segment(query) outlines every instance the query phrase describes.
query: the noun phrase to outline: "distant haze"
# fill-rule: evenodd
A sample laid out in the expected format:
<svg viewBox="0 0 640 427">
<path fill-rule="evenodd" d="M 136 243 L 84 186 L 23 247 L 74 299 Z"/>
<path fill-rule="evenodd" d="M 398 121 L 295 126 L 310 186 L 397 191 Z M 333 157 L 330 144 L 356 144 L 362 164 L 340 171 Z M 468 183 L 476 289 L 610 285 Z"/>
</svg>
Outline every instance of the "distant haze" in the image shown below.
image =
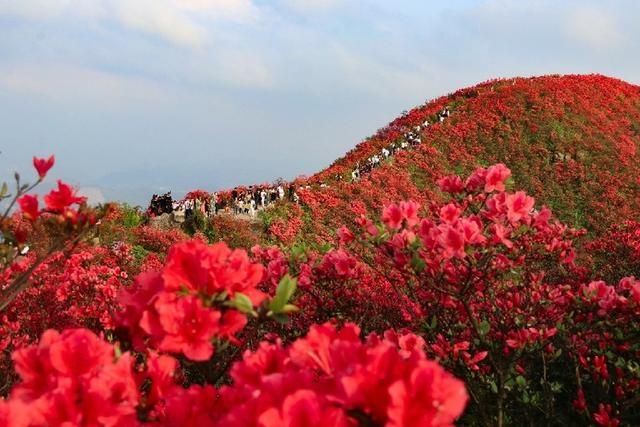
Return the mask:
<svg viewBox="0 0 640 427">
<path fill-rule="evenodd" d="M 3 178 L 8 180 L 16 169 L 33 178 L 30 156 L 56 154 L 57 162 L 47 184 L 61 178 L 88 192 L 93 199 L 115 199 L 145 205 L 152 194 L 172 190 L 177 197 L 194 188 L 213 189 L 311 174 L 323 168 L 406 109 L 459 88 L 492 78 L 560 73 L 601 73 L 636 83 L 640 82 L 640 57 L 635 53 L 640 45 L 640 3 L 636 1 L 576 1 L 464 0 L 448 2 L 353 0 L 0 0 L 0 168 Z"/>
</svg>

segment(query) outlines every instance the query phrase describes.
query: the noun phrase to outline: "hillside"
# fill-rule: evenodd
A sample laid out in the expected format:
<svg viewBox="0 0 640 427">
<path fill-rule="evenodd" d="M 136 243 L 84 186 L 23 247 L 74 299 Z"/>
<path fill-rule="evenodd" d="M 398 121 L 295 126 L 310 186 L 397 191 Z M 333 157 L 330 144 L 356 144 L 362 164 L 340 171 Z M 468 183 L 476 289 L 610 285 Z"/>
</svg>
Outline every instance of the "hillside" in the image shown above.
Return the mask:
<svg viewBox="0 0 640 427">
<path fill-rule="evenodd" d="M 441 197 L 434 184 L 437 177 L 451 173 L 466 174 L 477 166 L 503 162 L 511 169 L 517 186 L 534 195 L 539 203 L 548 205 L 566 223 L 585 228 L 596 235 L 623 218 L 635 218 L 640 210 L 640 165 L 637 148 L 640 141 L 640 87 L 615 79 L 598 75 L 567 75 L 489 81 L 440 98 L 407 112 L 358 145 L 343 157 L 302 184 L 311 184 L 311 189 L 300 191 L 303 208 L 282 208 L 268 214 L 267 224 L 278 224 L 271 236 L 290 242 L 297 239 L 321 241 L 332 237 L 334 229 L 351 220 L 354 211 L 377 210 L 385 203 L 412 198 L 425 206 Z M 399 143 L 407 132 L 426 121 L 431 125 L 420 130 L 421 144 L 396 153 L 356 182 L 351 182 L 354 168 L 393 143 Z M 452 115 L 440 124 L 435 115 L 446 106 Z M 328 186 L 321 189 L 320 182 Z"/>
</svg>

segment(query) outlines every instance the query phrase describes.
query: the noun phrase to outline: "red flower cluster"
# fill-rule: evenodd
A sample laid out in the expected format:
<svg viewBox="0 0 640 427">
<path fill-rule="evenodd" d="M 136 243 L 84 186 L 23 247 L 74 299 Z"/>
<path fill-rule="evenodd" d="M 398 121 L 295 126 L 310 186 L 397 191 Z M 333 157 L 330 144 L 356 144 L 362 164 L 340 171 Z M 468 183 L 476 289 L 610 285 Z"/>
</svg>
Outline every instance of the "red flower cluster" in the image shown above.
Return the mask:
<svg viewBox="0 0 640 427">
<path fill-rule="evenodd" d="M 51 190 L 49 194 L 45 195 L 44 199 L 46 204 L 47 210 L 52 212 L 61 214 L 66 212 L 69 207 L 73 204 L 79 204 L 84 202 L 87 199 L 83 197 L 77 197 L 73 188 L 59 180 L 57 189 Z"/>
<path fill-rule="evenodd" d="M 157 425 L 174 426 L 178 425 L 221 426 L 253 425 L 266 427 L 289 426 L 348 426 L 363 422 L 389 426 L 452 426 L 465 407 L 467 394 L 463 383 L 446 372 L 437 363 L 425 359 L 422 340 L 414 335 L 399 335 L 388 331 L 383 338 L 371 334 L 363 344 L 359 337 L 359 329 L 352 323 L 339 330 L 329 324 L 313 326 L 307 335 L 286 348 L 280 343 L 263 342 L 255 352 L 246 351 L 242 360 L 231 368 L 232 385 L 216 390 L 213 386 L 181 388 L 174 381 L 177 364 L 173 358 L 149 354 L 144 368 L 136 365 L 131 353 L 120 353 L 86 329 L 70 329 L 60 333 L 49 329 L 39 343 L 14 352 L 13 357 L 22 382 L 14 388 L 8 401 L 0 401 L 0 424 L 9 426 L 72 425 L 134 426 L 144 424 L 139 415 L 146 412 L 145 419 Z"/>
<path fill-rule="evenodd" d="M 71 206 L 75 204 L 79 205 L 85 202 L 86 198 L 76 196 L 73 188 L 59 180 L 57 189 L 52 189 L 44 198 L 46 207 L 42 210 L 39 209 L 37 195 L 26 194 L 17 199 L 22 212 L 28 220 L 35 221 L 43 212 L 59 215 L 64 218 L 69 220 L 74 223 L 78 221 L 78 211 Z"/>
<path fill-rule="evenodd" d="M 245 251 L 231 250 L 223 243 L 208 245 L 195 240 L 177 244 L 171 248 L 165 266 L 161 272 L 152 272 L 139 275 L 132 289 L 126 289 L 121 292 L 119 299 L 124 310 L 119 316 L 119 322 L 128 328 L 137 348 L 143 349 L 145 344 L 163 351 L 183 354 L 191 360 L 208 360 L 214 352 L 213 338 L 234 339 L 234 334 L 243 328 L 246 322 L 245 315 L 233 308 L 233 301 L 246 301 L 249 305 L 248 309 L 258 306 L 267 296 L 256 288 L 262 279 L 265 269 L 259 264 L 251 263 Z"/>
<path fill-rule="evenodd" d="M 116 303 L 116 294 L 138 270 L 134 264 L 130 246 L 123 244 L 117 244 L 110 248 L 82 245 L 72 254 L 68 256 L 60 252 L 51 255 L 41 264 L 37 266 L 32 274 L 30 287 L 17 296 L 0 316 L 0 350 L 4 350 L 0 359 L 0 376 L 5 376 L 9 381 L 11 369 L 9 357 L 10 351 L 32 343 L 48 328 L 56 329 L 86 327 L 99 331 L 113 328 L 112 311 Z M 1 283 L 7 283 L 30 269 L 36 261 L 37 249 L 33 249 L 26 257 L 3 272 L 0 278 Z"/>
<path fill-rule="evenodd" d="M 342 247 L 321 257 L 310 257 L 312 287 L 304 289 L 296 304 L 303 308 L 303 316 L 312 311 L 317 318 L 350 315 L 366 327 L 380 328 L 380 324 L 421 329 L 428 348 L 449 369 L 462 369 L 469 386 L 483 406 L 470 405 L 473 413 L 495 413 L 492 423 L 505 416 L 496 405 L 496 393 L 509 401 L 518 400 L 523 392 L 538 399 L 553 399 L 552 385 L 539 389 L 531 385 L 546 382 L 538 362 L 542 356 L 546 363 L 580 372 L 577 384 L 591 385 L 579 407 L 598 408 L 605 388 L 615 389 L 616 397 L 629 399 L 640 383 L 634 376 L 632 357 L 640 353 L 640 343 L 629 335 L 638 322 L 631 317 L 637 312 L 640 290 L 635 279 L 627 278 L 616 287 L 597 281 L 583 286 L 580 281 L 585 269 L 576 268 L 573 240 L 584 232 L 570 229 L 553 219 L 549 208 L 534 209 L 534 199 L 522 191 L 504 192 L 510 172 L 503 164 L 476 170 L 468 179 L 452 176 L 439 180 L 442 190 L 451 193 L 452 200 L 444 205 L 429 205 L 430 218 L 412 214 L 418 210 L 416 202 L 388 203 L 382 211 L 382 226 L 369 219 L 358 206 L 355 212 L 358 232 L 342 226 L 337 234 Z M 354 266 L 340 284 L 336 281 L 335 266 L 347 260 Z M 610 352 L 615 352 L 619 364 L 624 365 L 613 379 Z M 611 403 L 612 409 L 607 413 L 613 421 L 626 405 Z"/>
<path fill-rule="evenodd" d="M 220 398 L 215 400 L 213 388 L 192 388 L 169 398 L 167 402 L 167 425 L 177 425 L 187 421 L 202 426 L 223 426 L 252 425 L 266 427 L 289 426 L 349 426 L 358 423 L 392 426 L 451 426 L 464 409 L 467 397 L 464 385 L 445 371 L 436 363 L 425 359 L 423 351 L 424 341 L 412 334 L 399 336 L 389 331 L 383 339 L 373 334 L 363 343 L 359 337 L 359 329 L 351 323 L 339 330 L 329 324 L 312 326 L 306 337 L 296 341 L 288 348 L 284 348 L 279 341 L 274 344 L 263 342 L 256 352 L 246 352 L 242 361 L 236 364 L 231 371 L 233 386 L 222 388 Z"/>
<path fill-rule="evenodd" d="M 133 376 L 134 359 L 128 353 L 117 358 L 112 346 L 104 342 L 86 329 L 68 329 L 61 333 L 51 330 L 44 333 L 39 344 L 18 350 L 13 355 L 16 370 L 23 381 L 12 390 L 10 401 L 0 403 L 0 424 L 11 426 L 38 426 L 89 425 L 122 426 L 136 424 L 136 409 L 139 399 L 136 383 Z"/>
</svg>

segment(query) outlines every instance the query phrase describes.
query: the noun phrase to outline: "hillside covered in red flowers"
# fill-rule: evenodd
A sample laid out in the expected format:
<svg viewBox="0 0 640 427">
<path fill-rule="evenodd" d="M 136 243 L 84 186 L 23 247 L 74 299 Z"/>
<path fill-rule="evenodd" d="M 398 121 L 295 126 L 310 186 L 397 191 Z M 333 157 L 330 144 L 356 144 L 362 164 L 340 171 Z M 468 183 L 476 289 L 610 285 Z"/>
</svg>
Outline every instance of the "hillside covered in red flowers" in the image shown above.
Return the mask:
<svg viewBox="0 0 640 427">
<path fill-rule="evenodd" d="M 300 192 L 305 212 L 289 212 L 288 217 L 304 219 L 301 224 L 295 223 L 302 235 L 328 237 L 327 233 L 361 209 L 371 212 L 392 201 L 412 198 L 426 206 L 440 197 L 434 181 L 440 176 L 453 173 L 466 174 L 476 167 L 501 162 L 511 168 L 515 181 L 542 203 L 550 207 L 563 221 L 598 234 L 623 218 L 637 218 L 640 211 L 640 154 L 637 149 L 640 142 L 640 87 L 615 79 L 598 75 L 569 75 L 489 81 L 442 97 L 410 110 L 364 141 L 323 171 L 309 178 L 310 183 L 327 183 L 327 187 Z M 351 181 L 351 174 L 356 165 L 402 138 L 405 133 L 422 124 L 426 119 L 432 124 L 420 132 L 421 144 L 398 153 L 355 183 Z M 445 106 L 451 109 L 451 117 L 439 124 L 436 116 Z M 319 233 L 319 224 L 327 226 Z"/>
</svg>

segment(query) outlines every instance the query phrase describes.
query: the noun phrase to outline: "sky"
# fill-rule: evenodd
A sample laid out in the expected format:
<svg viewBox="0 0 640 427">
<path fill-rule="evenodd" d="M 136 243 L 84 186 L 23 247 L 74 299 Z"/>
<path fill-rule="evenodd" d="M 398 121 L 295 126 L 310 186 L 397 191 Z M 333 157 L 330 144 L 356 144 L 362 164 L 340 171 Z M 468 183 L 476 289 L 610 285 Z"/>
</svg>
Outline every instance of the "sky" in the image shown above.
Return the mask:
<svg viewBox="0 0 640 427">
<path fill-rule="evenodd" d="M 188 190 L 199 188 L 210 190 L 314 174 L 406 110 L 447 93 L 493 78 L 572 73 L 600 73 L 640 84 L 640 25 L 640 1 L 459 0 L 455 1 L 357 0 L 0 0 L 0 178 L 10 180 L 15 170 L 32 179 L 31 157 L 56 154 L 56 165 L 46 182 L 62 179 L 78 187 L 93 200 L 116 200 L 145 205 L 152 194 L 170 190 L 179 198 Z"/>
</svg>

